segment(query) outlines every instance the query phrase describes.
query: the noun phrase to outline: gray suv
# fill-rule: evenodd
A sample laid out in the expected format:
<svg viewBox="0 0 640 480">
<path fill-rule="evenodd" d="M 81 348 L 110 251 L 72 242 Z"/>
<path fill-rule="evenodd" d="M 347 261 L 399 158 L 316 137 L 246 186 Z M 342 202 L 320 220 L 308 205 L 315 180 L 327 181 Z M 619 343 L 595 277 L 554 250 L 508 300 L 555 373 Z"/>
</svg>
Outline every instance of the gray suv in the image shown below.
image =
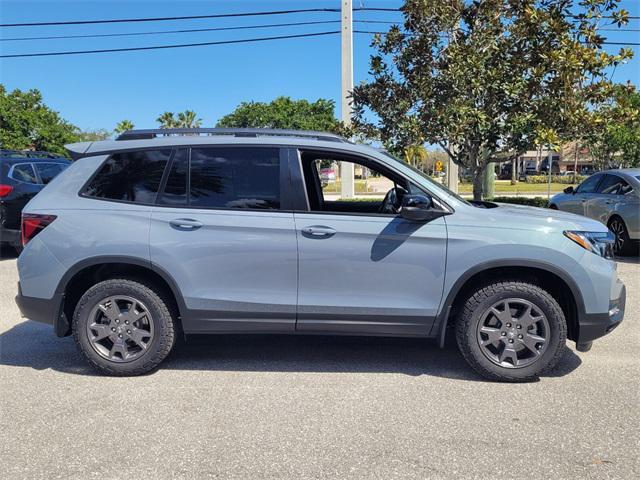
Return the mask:
<svg viewBox="0 0 640 480">
<path fill-rule="evenodd" d="M 115 140 L 68 145 L 75 162 L 26 205 L 23 217 L 24 250 L 18 260 L 20 280 L 17 301 L 24 317 L 51 324 L 58 336 L 72 335 L 89 364 L 110 375 L 134 375 L 151 371 L 168 355 L 178 337 L 196 334 L 254 333 L 281 334 L 374 335 L 434 338 L 442 347 L 447 334 L 455 335 L 460 351 L 472 367 L 488 379 L 526 382 L 551 369 L 562 355 L 567 338 L 576 342 L 578 351 L 588 351 L 593 340 L 610 332 L 623 320 L 626 287 L 618 280 L 612 254 L 613 236 L 602 223 L 569 213 L 518 206 L 466 201 L 390 154 L 325 133 L 269 130 L 180 129 L 128 131 Z M 383 198 L 342 199 L 322 188 L 319 167 L 334 162 L 347 162 L 391 187 Z"/>
</svg>

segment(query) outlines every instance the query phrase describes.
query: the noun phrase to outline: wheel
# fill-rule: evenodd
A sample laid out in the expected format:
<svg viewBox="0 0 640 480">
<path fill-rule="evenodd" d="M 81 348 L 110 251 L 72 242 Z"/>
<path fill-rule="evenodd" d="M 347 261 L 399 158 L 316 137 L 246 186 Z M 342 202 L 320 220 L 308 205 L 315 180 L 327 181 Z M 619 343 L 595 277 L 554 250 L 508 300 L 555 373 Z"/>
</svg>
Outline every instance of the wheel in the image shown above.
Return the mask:
<svg viewBox="0 0 640 480">
<path fill-rule="evenodd" d="M 469 364 L 484 377 L 493 380 L 513 382 L 534 380 L 541 374 L 553 368 L 563 353 L 566 342 L 567 329 L 565 316 L 557 301 L 547 292 L 536 285 L 515 280 L 495 282 L 478 288 L 469 295 L 456 324 L 457 343 L 462 354 Z"/>
<path fill-rule="evenodd" d="M 629 236 L 625 223 L 620 217 L 615 216 L 611 218 L 608 224 L 608 227 L 615 236 L 614 253 L 617 255 L 628 255 L 633 253 L 633 243 Z"/>
<path fill-rule="evenodd" d="M 175 323 L 166 302 L 153 288 L 139 282 L 126 279 L 111 279 L 99 283 L 91 287 L 80 299 L 75 309 L 72 325 L 74 339 L 79 349 L 91 365 L 102 373 L 115 376 L 136 375 L 144 374 L 156 368 L 172 349 L 175 341 Z"/>
<path fill-rule="evenodd" d="M 554 204 L 552 204 L 548 207 L 553 210 L 558 210 L 558 207 Z"/>
</svg>

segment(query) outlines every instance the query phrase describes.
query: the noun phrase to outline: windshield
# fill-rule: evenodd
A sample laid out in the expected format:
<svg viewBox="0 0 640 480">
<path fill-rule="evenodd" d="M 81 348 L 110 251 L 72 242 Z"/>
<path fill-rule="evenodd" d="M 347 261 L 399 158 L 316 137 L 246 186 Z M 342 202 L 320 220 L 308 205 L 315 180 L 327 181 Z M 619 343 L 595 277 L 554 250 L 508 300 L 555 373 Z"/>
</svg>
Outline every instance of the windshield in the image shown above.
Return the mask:
<svg viewBox="0 0 640 480">
<path fill-rule="evenodd" d="M 412 171 L 417 174 L 422 178 L 429 182 L 430 185 L 434 187 L 438 190 L 446 195 L 453 197 L 464 204 L 471 205 L 469 202 L 440 183 L 436 181 L 424 172 L 413 166 L 399 159 L 385 150 L 380 150 L 381 153 L 408 168 Z"/>
</svg>

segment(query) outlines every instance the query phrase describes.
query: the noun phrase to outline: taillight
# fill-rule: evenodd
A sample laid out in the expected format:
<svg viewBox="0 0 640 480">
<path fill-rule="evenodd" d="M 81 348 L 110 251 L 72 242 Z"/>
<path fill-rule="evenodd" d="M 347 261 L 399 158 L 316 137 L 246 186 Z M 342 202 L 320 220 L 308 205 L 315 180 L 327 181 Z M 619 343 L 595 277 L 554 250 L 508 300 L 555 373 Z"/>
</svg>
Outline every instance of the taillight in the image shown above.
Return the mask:
<svg viewBox="0 0 640 480">
<path fill-rule="evenodd" d="M 30 214 L 22 213 L 22 220 L 21 230 L 22 234 L 22 245 L 24 246 L 39 233 L 57 218 L 55 215 Z"/>
<path fill-rule="evenodd" d="M 6 197 L 8 195 L 13 191 L 13 187 L 9 185 L 1 184 L 0 185 L 0 198 Z"/>
</svg>

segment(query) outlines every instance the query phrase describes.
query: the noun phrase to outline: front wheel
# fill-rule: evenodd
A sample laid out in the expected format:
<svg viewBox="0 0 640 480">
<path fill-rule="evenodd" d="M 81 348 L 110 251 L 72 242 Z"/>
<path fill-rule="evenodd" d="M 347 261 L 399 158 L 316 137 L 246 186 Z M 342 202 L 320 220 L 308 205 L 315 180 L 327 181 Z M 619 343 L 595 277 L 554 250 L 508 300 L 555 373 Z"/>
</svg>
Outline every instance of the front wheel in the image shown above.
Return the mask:
<svg viewBox="0 0 640 480">
<path fill-rule="evenodd" d="M 484 377 L 492 380 L 516 382 L 534 380 L 540 375 L 552 369 L 562 355 L 565 348 L 567 329 L 565 316 L 557 301 L 547 292 L 536 285 L 518 281 L 501 281 L 479 287 L 468 296 L 456 325 L 457 341 L 460 350 L 467 362 Z"/>
<path fill-rule="evenodd" d="M 167 356 L 174 344 L 174 319 L 164 299 L 151 287 L 141 283 L 127 279 L 111 279 L 99 283 L 90 288 L 80 299 L 75 309 L 72 327 L 74 339 L 78 347 L 90 364 L 102 373 L 115 376 L 138 375 L 151 371 Z"/>
</svg>

